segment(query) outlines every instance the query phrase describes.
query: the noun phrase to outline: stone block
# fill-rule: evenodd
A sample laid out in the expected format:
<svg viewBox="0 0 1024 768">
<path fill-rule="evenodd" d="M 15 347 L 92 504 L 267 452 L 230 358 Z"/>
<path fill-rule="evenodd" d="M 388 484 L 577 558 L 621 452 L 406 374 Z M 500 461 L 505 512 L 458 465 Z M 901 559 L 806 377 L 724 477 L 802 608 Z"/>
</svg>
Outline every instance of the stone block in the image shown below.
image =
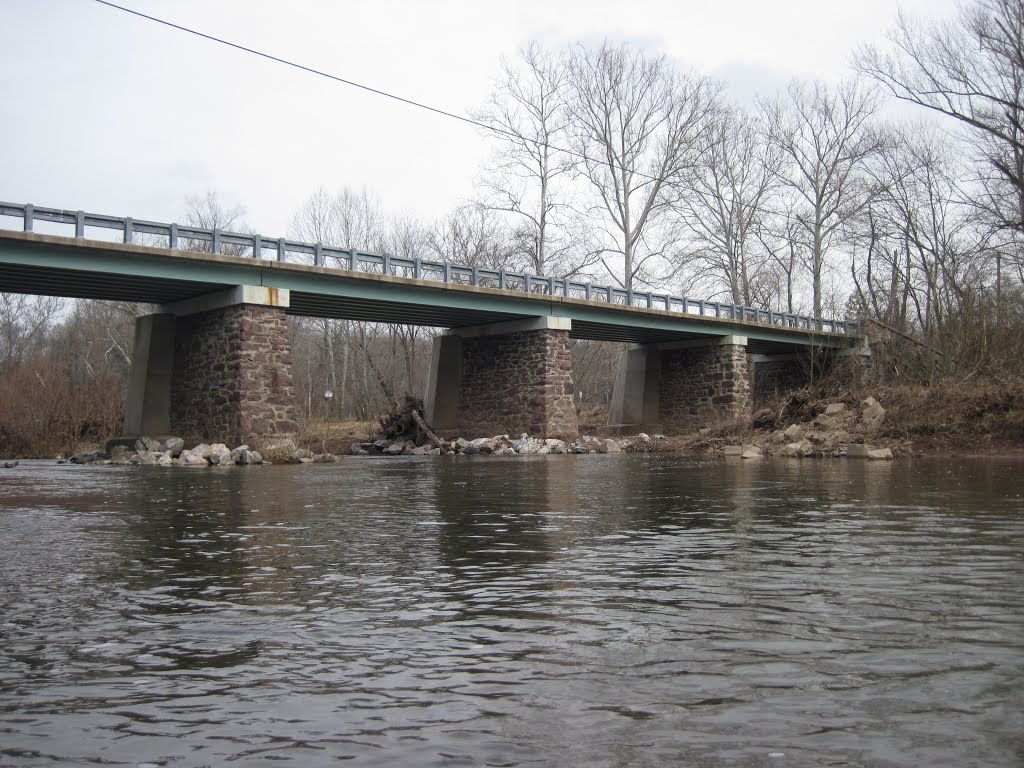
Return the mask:
<svg viewBox="0 0 1024 768">
<path fill-rule="evenodd" d="M 867 399 L 861 415 L 862 421 L 865 428 L 871 431 L 878 430 L 882 425 L 884 421 L 886 413 L 885 409 L 872 398 L 868 398 L 873 402 L 867 405 Z"/>
<path fill-rule="evenodd" d="M 791 424 L 783 433 L 785 438 L 791 442 L 798 442 L 804 438 L 804 428 L 797 424 Z"/>
</svg>

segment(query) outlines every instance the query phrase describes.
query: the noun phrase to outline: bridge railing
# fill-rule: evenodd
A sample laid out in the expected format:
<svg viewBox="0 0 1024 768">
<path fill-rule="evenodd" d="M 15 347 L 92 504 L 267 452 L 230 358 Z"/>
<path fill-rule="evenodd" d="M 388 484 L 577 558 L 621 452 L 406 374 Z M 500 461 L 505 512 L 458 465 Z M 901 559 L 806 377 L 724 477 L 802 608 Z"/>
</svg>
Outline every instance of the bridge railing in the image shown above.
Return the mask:
<svg viewBox="0 0 1024 768">
<path fill-rule="evenodd" d="M 628 290 L 576 280 L 514 271 L 487 269 L 419 258 L 407 258 L 259 235 L 66 210 L 0 202 L 0 218 L 14 218 L 22 221 L 22 231 L 32 232 L 37 221 L 73 227 L 73 238 L 85 238 L 89 229 L 115 230 L 122 242 L 288 262 L 298 258 L 317 266 L 334 266 L 353 271 L 439 281 L 448 284 L 478 286 L 598 301 L 614 304 L 835 333 L 854 334 L 858 329 L 857 323 L 768 310 L 759 308 L 657 292 Z"/>
</svg>

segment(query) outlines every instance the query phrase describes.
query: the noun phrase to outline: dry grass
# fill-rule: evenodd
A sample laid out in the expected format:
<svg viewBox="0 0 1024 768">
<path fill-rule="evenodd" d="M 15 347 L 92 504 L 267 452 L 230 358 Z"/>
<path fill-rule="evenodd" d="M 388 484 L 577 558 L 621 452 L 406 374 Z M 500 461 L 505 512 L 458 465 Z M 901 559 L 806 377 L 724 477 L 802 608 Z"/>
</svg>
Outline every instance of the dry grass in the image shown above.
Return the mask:
<svg viewBox="0 0 1024 768">
<path fill-rule="evenodd" d="M 316 453 L 346 454 L 352 443 L 372 439 L 380 427 L 377 422 L 352 420 L 342 421 L 310 420 L 304 423 L 296 436 L 295 443 Z"/>
<path fill-rule="evenodd" d="M 928 388 L 892 386 L 879 387 L 874 395 L 888 411 L 883 433 L 890 438 L 910 439 L 916 449 L 930 451 L 983 452 L 1024 450 L 1024 382 L 1016 380 L 985 379 L 964 381 L 946 381 Z"/>
<path fill-rule="evenodd" d="M 658 445 L 659 449 L 701 454 L 765 435 L 794 423 L 801 424 L 812 422 L 831 403 L 843 402 L 851 409 L 858 409 L 863 400 L 872 395 L 886 410 L 885 422 L 877 433 L 862 436 L 900 451 L 959 454 L 1024 454 L 1024 381 L 989 378 L 982 380 L 944 381 L 932 386 L 893 385 L 842 387 L 835 381 L 824 381 L 817 387 L 801 390 L 755 413 L 753 419 L 740 419 L 708 424 L 704 434 L 696 433 L 672 436 Z"/>
</svg>

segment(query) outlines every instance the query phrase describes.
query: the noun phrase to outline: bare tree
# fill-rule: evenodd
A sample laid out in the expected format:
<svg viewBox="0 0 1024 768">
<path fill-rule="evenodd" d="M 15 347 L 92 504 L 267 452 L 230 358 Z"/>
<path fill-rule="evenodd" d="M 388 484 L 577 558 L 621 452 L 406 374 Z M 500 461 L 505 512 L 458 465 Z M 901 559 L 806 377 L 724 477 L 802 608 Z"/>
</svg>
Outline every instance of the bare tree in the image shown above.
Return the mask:
<svg viewBox="0 0 1024 768">
<path fill-rule="evenodd" d="M 913 124 L 896 136 L 897 140 L 879 158 L 878 166 L 882 179 L 881 191 L 860 217 L 861 264 L 854 264 L 853 276 L 862 302 L 873 315 L 900 332 L 917 331 L 924 337 L 948 335 L 951 324 L 961 324 L 960 311 L 986 282 L 982 258 L 985 230 L 979 227 L 961 187 L 963 166 L 956 162 L 948 146 L 930 125 Z"/>
<path fill-rule="evenodd" d="M 183 223 L 189 226 L 205 229 L 216 229 L 226 231 L 245 232 L 249 229 L 244 222 L 245 208 L 239 205 L 228 207 L 221 203 L 216 192 L 211 190 L 202 195 L 186 196 L 186 214 Z M 181 247 L 187 250 L 207 253 L 212 252 L 212 242 L 206 240 L 190 239 L 183 239 Z M 221 247 L 224 254 L 235 256 L 245 256 L 252 250 L 248 247 L 234 244 L 226 244 Z"/>
<path fill-rule="evenodd" d="M 565 226 L 571 214 L 567 177 L 572 168 L 572 157 L 561 149 L 568 143 L 569 112 L 566 105 L 567 71 L 563 56 L 544 50 L 537 42 L 531 42 L 520 51 L 520 61 L 515 65 L 503 60 L 500 74 L 487 106 L 473 117 L 493 128 L 491 135 L 500 145 L 481 180 L 485 193 L 483 205 L 510 214 L 517 220 L 513 225 L 514 240 L 532 273 L 565 276 L 576 274 L 589 264 Z"/>
<path fill-rule="evenodd" d="M 766 213 L 765 206 L 777 189 L 782 157 L 779 147 L 768 142 L 757 121 L 737 107 L 731 106 L 723 109 L 717 120 L 713 122 L 700 166 L 689 179 L 687 193 L 682 197 L 680 209 L 691 231 L 692 255 L 701 260 L 727 287 L 732 302 L 750 306 L 757 291 L 756 282 L 767 257 L 757 237 L 758 230 Z"/>
<path fill-rule="evenodd" d="M 439 221 L 428 235 L 426 245 L 429 251 L 438 258 L 462 265 L 489 269 L 516 268 L 515 254 L 507 232 L 499 218 L 487 207 L 476 204 L 467 204 L 457 208 L 450 214 Z"/>
<path fill-rule="evenodd" d="M 870 200 L 874 187 L 864 171 L 865 163 L 883 147 L 882 137 L 871 122 L 879 104 L 878 96 L 854 80 L 846 80 L 833 90 L 819 82 L 808 83 L 793 80 L 788 89 L 787 98 L 770 101 L 763 105 L 764 118 L 770 141 L 786 158 L 779 177 L 782 184 L 793 192 L 797 201 L 796 220 L 799 225 L 797 233 L 811 278 L 813 314 L 821 317 L 823 277 L 826 256 L 842 226 Z"/>
<path fill-rule="evenodd" d="M 928 108 L 960 122 L 980 143 L 984 158 L 1006 189 L 994 195 L 992 212 L 1003 226 L 1019 230 L 1024 229 L 1024 0 L 978 0 L 962 9 L 954 21 L 919 21 L 900 13 L 896 28 L 888 35 L 893 48 L 884 52 L 876 46 L 864 46 L 854 57 L 854 67 L 886 86 L 896 98 Z"/>
<path fill-rule="evenodd" d="M 41 348 L 45 341 L 50 328 L 59 318 L 65 307 L 65 300 L 59 297 L 4 293 L 0 293 L 0 369 L 7 369 L 22 362 L 36 349 Z"/>
<path fill-rule="evenodd" d="M 629 291 L 637 281 L 651 281 L 653 261 L 663 256 L 677 241 L 672 212 L 684 190 L 687 175 L 698 161 L 703 136 L 713 115 L 719 87 L 706 78 L 678 72 L 666 58 L 606 43 L 595 49 L 576 45 L 568 58 L 569 104 L 579 171 L 597 198 L 592 209 L 605 240 L 599 252 L 607 271 Z M 611 253 L 622 257 L 621 271 L 607 261 Z"/>
</svg>

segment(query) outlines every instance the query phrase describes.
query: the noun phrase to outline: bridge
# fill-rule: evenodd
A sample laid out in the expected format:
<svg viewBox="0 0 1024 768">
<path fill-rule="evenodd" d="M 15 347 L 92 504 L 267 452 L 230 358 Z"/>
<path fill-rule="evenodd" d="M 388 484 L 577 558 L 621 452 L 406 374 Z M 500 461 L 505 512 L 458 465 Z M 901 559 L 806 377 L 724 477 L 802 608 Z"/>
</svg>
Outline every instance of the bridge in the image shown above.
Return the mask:
<svg viewBox="0 0 1024 768">
<path fill-rule="evenodd" d="M 745 413 L 757 395 L 797 385 L 811 356 L 829 361 L 858 354 L 862 342 L 854 324 L 662 293 L 631 291 L 569 279 L 377 254 L 285 239 L 0 202 L 0 291 L 156 304 L 156 311 L 138 319 L 125 425 L 126 433 L 180 433 L 237 442 L 295 429 L 287 315 L 310 316 L 440 327 L 447 331 L 435 338 L 426 401 L 427 417 L 438 431 L 489 434 L 500 432 L 572 436 L 576 431 L 569 338 L 630 342 L 622 358 L 609 422 L 630 427 L 678 426 L 712 414 L 727 416 Z"/>
</svg>

